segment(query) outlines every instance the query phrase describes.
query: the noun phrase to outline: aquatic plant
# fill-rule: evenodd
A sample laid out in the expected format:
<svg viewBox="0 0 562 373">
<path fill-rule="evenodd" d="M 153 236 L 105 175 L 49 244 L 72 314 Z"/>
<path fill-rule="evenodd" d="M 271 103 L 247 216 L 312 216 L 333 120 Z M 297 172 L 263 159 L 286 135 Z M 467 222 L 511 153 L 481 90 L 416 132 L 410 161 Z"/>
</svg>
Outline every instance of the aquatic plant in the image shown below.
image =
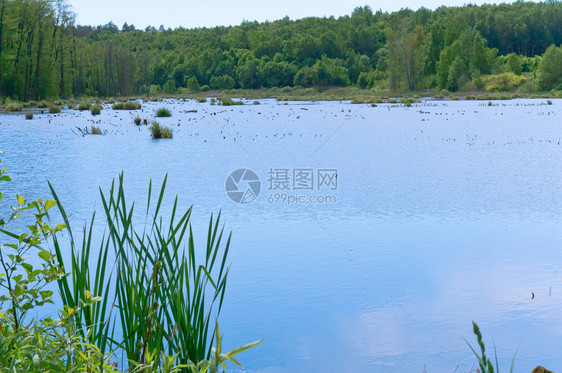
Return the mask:
<svg viewBox="0 0 562 373">
<path fill-rule="evenodd" d="M 32 120 L 33 118 L 33 113 L 25 113 L 25 116 L 26 120 Z"/>
<path fill-rule="evenodd" d="M 23 104 L 21 103 L 15 102 L 11 102 L 6 105 L 5 109 L 7 112 L 11 112 L 22 111 L 23 109 Z"/>
<path fill-rule="evenodd" d="M 88 102 L 83 102 L 79 104 L 78 109 L 79 111 L 83 111 L 90 110 L 91 108 L 91 104 Z"/>
<path fill-rule="evenodd" d="M 98 104 L 95 104 L 91 109 L 91 114 L 95 116 L 100 114 L 102 109 L 102 106 Z"/>
<path fill-rule="evenodd" d="M 477 323 L 473 321 L 473 331 L 477 338 L 477 341 L 481 351 L 480 354 L 465 340 L 468 345 L 476 357 L 478 361 L 481 373 L 494 373 L 494 366 L 490 360 L 486 355 L 486 351 L 481 332 Z M 499 373 L 499 367 L 497 353 L 496 348 L 494 342 L 495 368 L 495 372 Z M 513 373 L 513 371 L 515 360 L 517 354 L 517 350 L 516 350 L 513 357 L 510 368 L 510 373 Z"/>
<path fill-rule="evenodd" d="M 136 102 L 121 102 L 113 105 L 112 108 L 114 110 L 137 110 L 141 109 L 142 105 L 140 103 Z"/>
<path fill-rule="evenodd" d="M 244 105 L 244 102 L 242 101 L 235 101 L 230 98 L 226 97 L 223 97 L 219 99 L 223 106 L 243 105 Z"/>
<path fill-rule="evenodd" d="M 56 114 L 61 112 L 61 107 L 56 105 L 50 105 L 49 108 L 49 113 L 52 114 Z"/>
<path fill-rule="evenodd" d="M 160 125 L 157 121 L 152 121 L 150 127 L 149 127 L 153 139 L 166 139 L 173 138 L 173 131 L 172 129 L 165 126 Z"/>
<path fill-rule="evenodd" d="M 142 119 L 140 117 L 136 117 L 135 119 L 134 117 L 134 122 L 138 127 L 141 123 Z"/>
<path fill-rule="evenodd" d="M 166 108 L 161 108 L 156 111 L 156 117 L 171 117 L 172 115 L 170 111 Z"/>
</svg>

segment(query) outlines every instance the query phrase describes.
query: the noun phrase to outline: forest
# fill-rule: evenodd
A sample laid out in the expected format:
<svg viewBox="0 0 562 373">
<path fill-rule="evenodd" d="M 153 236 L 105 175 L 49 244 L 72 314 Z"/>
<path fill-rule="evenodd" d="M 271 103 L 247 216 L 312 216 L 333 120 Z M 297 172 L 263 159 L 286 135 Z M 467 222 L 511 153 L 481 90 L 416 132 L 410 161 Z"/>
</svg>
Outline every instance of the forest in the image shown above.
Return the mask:
<svg viewBox="0 0 562 373">
<path fill-rule="evenodd" d="M 441 7 L 435 10 L 422 8 L 416 11 L 405 9 L 395 12 L 374 11 L 367 6 L 355 8 L 349 16 L 291 20 L 287 17 L 273 22 L 244 22 L 238 26 L 189 29 L 181 28 L 148 27 L 142 30 L 126 23 L 120 28 L 113 23 L 97 26 L 79 25 L 70 5 L 63 0 L 0 0 L 0 97 L 23 101 L 58 98 L 90 97 L 119 97 L 160 94 L 178 94 L 211 90 L 254 89 L 277 87 L 313 87 L 317 88 L 354 86 L 375 92 L 438 91 L 462 92 L 479 91 L 557 92 L 562 90 L 562 4 L 558 0 L 537 3 L 518 1 L 511 4 L 453 7 Z"/>
</svg>

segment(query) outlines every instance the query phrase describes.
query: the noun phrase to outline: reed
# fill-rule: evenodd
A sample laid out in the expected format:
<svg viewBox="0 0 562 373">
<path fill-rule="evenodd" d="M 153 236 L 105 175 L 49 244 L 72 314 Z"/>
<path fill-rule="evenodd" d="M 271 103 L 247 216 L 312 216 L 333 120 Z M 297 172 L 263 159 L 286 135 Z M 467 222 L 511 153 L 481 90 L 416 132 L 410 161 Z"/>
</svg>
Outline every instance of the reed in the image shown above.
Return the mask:
<svg viewBox="0 0 562 373">
<path fill-rule="evenodd" d="M 104 212 L 103 219 L 106 233 L 98 244 L 94 243 L 95 212 L 88 224 L 83 227 L 81 239 L 77 237 L 72 230 L 69 219 L 53 186 L 48 184 L 69 232 L 70 262 L 65 262 L 64 245 L 57 236 L 53 244 L 58 261 L 70 275 L 57 281 L 64 305 L 71 307 L 82 304 L 90 298 L 101 300 L 87 307 L 76 319 L 76 327 L 87 343 L 97 346 L 102 353 L 121 349 L 131 364 L 140 366 L 150 363 L 157 368 L 165 363 L 164 355 L 176 356 L 181 364 L 198 364 L 212 359 L 212 346 L 220 340 L 216 321 L 222 308 L 230 265 L 227 260 L 232 234 L 226 235 L 220 221 L 220 214 L 215 218 L 211 215 L 208 227 L 206 245 L 198 251 L 190 221 L 192 208 L 179 212 L 178 196 L 174 198 L 171 213 L 165 215 L 162 211 L 167 180 L 167 176 L 153 199 L 152 179 L 149 184 L 144 224 L 134 221 L 136 203 L 126 203 L 123 173 L 117 182 L 113 182 L 108 193 L 100 192 Z"/>
<path fill-rule="evenodd" d="M 113 105 L 112 108 L 114 110 L 137 110 L 141 109 L 142 105 L 140 103 L 136 102 L 121 102 Z"/>
</svg>

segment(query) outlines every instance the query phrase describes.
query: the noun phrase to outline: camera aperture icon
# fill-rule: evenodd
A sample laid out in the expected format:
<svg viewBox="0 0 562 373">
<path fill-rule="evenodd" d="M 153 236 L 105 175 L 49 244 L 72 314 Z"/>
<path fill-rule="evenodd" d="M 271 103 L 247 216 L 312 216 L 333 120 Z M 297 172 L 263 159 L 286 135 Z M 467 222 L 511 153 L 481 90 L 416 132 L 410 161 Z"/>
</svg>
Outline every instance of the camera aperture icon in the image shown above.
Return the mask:
<svg viewBox="0 0 562 373">
<path fill-rule="evenodd" d="M 261 189 L 261 181 L 258 175 L 253 170 L 243 168 L 233 171 L 227 178 L 225 185 L 225 190 L 230 199 L 234 202 L 240 204 L 249 204 L 255 201 L 259 196 Z"/>
</svg>

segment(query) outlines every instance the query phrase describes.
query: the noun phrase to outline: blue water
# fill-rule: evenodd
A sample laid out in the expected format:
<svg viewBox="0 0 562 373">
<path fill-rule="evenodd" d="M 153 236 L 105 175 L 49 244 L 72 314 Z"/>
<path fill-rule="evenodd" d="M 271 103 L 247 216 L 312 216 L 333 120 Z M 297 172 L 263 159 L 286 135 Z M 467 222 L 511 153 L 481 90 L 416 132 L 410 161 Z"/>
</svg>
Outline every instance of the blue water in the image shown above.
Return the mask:
<svg viewBox="0 0 562 373">
<path fill-rule="evenodd" d="M 529 372 L 539 363 L 554 371 L 562 371 L 562 144 L 562 100 L 521 100 L 485 102 L 477 101 L 426 101 L 408 108 L 396 105 L 353 105 L 343 102 L 292 102 L 288 104 L 263 99 L 260 105 L 224 107 L 187 101 L 170 100 L 144 104 L 140 117 L 151 118 L 158 107 L 167 106 L 174 116 L 158 120 L 174 128 L 174 140 L 151 141 L 147 126 L 137 127 L 131 122 L 138 112 L 113 112 L 107 105 L 101 116 L 92 117 L 89 112 L 65 111 L 59 115 L 36 114 L 30 122 L 21 115 L 0 115 L 0 147 L 3 166 L 9 166 L 13 182 L 2 185 L 4 209 L 16 192 L 30 199 L 48 196 L 47 179 L 52 182 L 75 222 L 82 225 L 94 209 L 101 210 L 98 188 L 108 189 L 112 179 L 124 170 L 128 199 L 143 201 L 150 177 L 158 184 L 167 173 L 169 198 L 178 193 L 182 206 L 194 205 L 193 221 L 195 234 L 203 245 L 209 213 L 221 211 L 227 230 L 234 231 L 227 298 L 219 321 L 226 349 L 264 338 L 262 345 L 239 356 L 247 371 L 262 372 L 324 371 L 431 372 L 469 372 L 476 362 L 463 337 L 475 344 L 471 321 L 478 321 L 490 351 L 494 337 L 501 366 L 506 371 L 517 348 L 516 371 Z M 300 169 L 337 169 L 338 179 L 336 190 L 282 191 L 269 190 L 269 169 L 289 170 Z M 242 168 L 252 169 L 261 179 L 261 192 L 256 201 L 243 205 L 232 202 L 224 190 L 229 172 Z M 269 203 L 280 195 L 330 198 L 330 203 Z M 76 130 L 95 123 L 108 133 L 104 136 L 83 136 Z"/>
</svg>

